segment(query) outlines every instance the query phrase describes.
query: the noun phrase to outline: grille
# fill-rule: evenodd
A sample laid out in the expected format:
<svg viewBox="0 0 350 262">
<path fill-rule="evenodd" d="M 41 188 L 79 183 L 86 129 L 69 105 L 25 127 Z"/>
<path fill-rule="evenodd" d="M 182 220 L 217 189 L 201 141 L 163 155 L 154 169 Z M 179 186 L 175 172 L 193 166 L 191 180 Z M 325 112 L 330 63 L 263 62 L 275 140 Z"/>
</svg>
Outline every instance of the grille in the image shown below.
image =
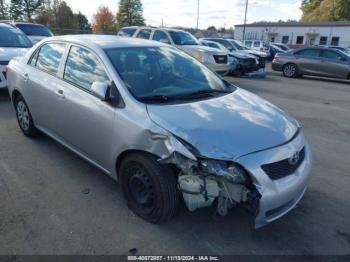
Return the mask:
<svg viewBox="0 0 350 262">
<path fill-rule="evenodd" d="M 227 55 L 214 55 L 215 62 L 219 64 L 226 64 L 228 63 L 228 59 Z"/>
<path fill-rule="evenodd" d="M 255 64 L 255 59 L 251 58 L 247 58 L 249 59 L 245 59 L 244 61 L 246 65 L 250 66 L 254 66 Z"/>
<path fill-rule="evenodd" d="M 0 61 L 0 65 L 8 65 L 9 63 L 9 61 Z"/>
<path fill-rule="evenodd" d="M 303 148 L 299 153 L 299 157 L 295 163 L 291 163 L 291 159 L 287 159 L 272 163 L 263 165 L 261 166 L 265 173 L 273 180 L 277 180 L 290 175 L 294 173 L 300 166 L 304 160 L 305 158 L 305 148 Z"/>
</svg>

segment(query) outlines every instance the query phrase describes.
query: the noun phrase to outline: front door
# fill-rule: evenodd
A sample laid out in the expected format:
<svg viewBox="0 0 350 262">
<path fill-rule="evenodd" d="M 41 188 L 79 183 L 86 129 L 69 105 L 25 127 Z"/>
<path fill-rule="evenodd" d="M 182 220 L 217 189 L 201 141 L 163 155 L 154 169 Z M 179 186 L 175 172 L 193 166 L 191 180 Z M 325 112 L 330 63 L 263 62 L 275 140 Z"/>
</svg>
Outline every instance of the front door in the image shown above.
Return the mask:
<svg viewBox="0 0 350 262">
<path fill-rule="evenodd" d="M 61 82 L 62 90 L 64 94 L 63 114 L 65 119 L 61 131 L 66 142 L 67 142 L 81 153 L 108 171 L 111 167 L 107 165 L 111 162 L 111 147 L 113 130 L 115 125 L 115 108 L 109 104 L 90 93 L 90 89 L 93 82 L 102 82 L 109 83 L 110 81 L 102 64 L 96 55 L 91 51 L 82 47 L 75 46 L 71 46 L 67 59 L 66 64 Z"/>
</svg>

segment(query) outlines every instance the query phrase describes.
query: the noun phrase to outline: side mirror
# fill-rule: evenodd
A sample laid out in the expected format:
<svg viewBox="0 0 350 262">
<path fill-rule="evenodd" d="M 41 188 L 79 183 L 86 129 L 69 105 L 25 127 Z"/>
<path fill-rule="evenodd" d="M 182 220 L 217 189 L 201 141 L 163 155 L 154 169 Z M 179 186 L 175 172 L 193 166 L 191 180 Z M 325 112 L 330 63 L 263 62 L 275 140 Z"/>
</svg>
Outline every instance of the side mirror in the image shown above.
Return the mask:
<svg viewBox="0 0 350 262">
<path fill-rule="evenodd" d="M 108 98 L 109 92 L 109 85 L 107 83 L 97 82 L 93 82 L 92 86 L 90 91 L 99 98 L 103 101 L 106 101 Z"/>
<path fill-rule="evenodd" d="M 348 60 L 344 57 L 342 57 L 338 60 L 346 62 Z"/>
</svg>

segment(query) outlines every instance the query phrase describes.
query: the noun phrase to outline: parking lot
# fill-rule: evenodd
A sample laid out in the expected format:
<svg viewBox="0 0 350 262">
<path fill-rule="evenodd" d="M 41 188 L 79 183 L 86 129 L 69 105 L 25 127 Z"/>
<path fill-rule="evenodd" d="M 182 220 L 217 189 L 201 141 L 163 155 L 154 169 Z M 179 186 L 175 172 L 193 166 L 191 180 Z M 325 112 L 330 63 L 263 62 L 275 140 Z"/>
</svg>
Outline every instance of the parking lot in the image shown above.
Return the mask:
<svg viewBox="0 0 350 262">
<path fill-rule="evenodd" d="M 269 71 L 266 79 L 228 78 L 232 82 L 267 99 L 295 117 L 302 125 L 313 152 L 314 159 L 312 177 L 308 191 L 298 207 L 287 215 L 271 224 L 254 231 L 254 219 L 241 208 L 232 210 L 227 217 L 218 217 L 213 207 L 191 213 L 182 207 L 175 219 L 164 225 L 152 225 L 133 215 L 124 204 L 118 184 L 95 168 L 44 135 L 36 139 L 29 139 L 23 136 L 17 124 L 13 108 L 6 92 L 0 93 L 0 254 L 128 254 L 130 249 L 136 249 L 139 254 L 338 254 L 350 254 L 350 82 L 314 78 L 290 79 L 284 78 L 278 73 Z"/>
</svg>

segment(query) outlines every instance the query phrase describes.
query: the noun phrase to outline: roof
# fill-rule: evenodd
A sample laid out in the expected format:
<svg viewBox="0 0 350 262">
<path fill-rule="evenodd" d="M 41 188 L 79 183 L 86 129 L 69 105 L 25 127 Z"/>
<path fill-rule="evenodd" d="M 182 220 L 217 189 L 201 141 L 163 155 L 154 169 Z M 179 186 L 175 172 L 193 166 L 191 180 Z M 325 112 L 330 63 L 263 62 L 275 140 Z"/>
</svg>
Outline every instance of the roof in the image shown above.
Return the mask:
<svg viewBox="0 0 350 262">
<path fill-rule="evenodd" d="M 1 27 L 12 28 L 12 29 L 15 28 L 14 26 L 7 22 L 1 22 L 0 20 L 0 25 Z"/>
<path fill-rule="evenodd" d="M 125 37 L 122 37 L 114 35 L 95 35 L 92 34 L 88 35 L 71 35 L 57 36 L 51 37 L 46 39 L 46 41 L 64 41 L 83 45 L 88 46 L 98 46 L 103 49 L 105 48 L 128 47 L 147 47 L 168 46 L 159 42 L 158 42 L 141 39 Z"/>
<path fill-rule="evenodd" d="M 336 21 L 334 22 L 259 22 L 245 25 L 247 26 L 245 27 L 350 27 L 350 21 Z M 235 27 L 244 27 L 244 24 L 238 24 L 240 25 L 235 25 Z"/>
</svg>

